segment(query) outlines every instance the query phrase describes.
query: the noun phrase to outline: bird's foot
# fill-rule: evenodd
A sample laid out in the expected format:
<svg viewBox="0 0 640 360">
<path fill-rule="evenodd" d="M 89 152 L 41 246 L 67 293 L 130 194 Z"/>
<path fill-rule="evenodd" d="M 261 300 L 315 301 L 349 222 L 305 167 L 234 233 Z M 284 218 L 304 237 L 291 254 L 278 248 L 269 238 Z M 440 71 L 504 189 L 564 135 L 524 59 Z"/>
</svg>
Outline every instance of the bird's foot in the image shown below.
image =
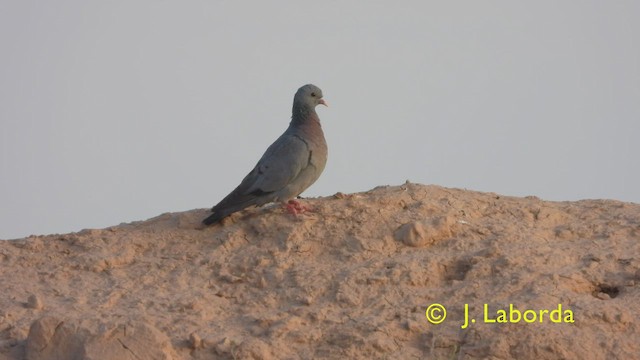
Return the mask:
<svg viewBox="0 0 640 360">
<path fill-rule="evenodd" d="M 289 200 L 286 204 L 285 206 L 287 211 L 292 214 L 295 215 L 303 214 L 307 212 L 313 210 L 309 207 L 308 207 L 296 200 Z"/>
</svg>

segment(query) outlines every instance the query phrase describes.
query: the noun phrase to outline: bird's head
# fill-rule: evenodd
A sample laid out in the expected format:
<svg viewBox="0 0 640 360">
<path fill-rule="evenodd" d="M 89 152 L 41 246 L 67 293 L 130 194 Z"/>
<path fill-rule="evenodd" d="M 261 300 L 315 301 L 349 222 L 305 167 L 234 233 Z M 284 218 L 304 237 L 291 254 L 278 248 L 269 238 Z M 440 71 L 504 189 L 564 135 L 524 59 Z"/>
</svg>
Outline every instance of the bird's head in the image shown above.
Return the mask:
<svg viewBox="0 0 640 360">
<path fill-rule="evenodd" d="M 313 109 L 320 104 L 328 106 L 323 97 L 322 90 L 316 86 L 312 84 L 307 84 L 298 89 L 295 95 L 294 100 L 294 105 L 296 104 Z"/>
</svg>

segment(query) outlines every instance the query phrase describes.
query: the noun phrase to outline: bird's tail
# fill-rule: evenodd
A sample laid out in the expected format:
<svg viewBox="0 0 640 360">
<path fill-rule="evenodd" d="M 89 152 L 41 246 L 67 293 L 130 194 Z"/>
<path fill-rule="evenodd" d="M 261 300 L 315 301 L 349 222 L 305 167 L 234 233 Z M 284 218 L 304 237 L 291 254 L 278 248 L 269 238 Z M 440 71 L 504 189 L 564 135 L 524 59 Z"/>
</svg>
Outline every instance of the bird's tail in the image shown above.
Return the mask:
<svg viewBox="0 0 640 360">
<path fill-rule="evenodd" d="M 228 215 L 221 212 L 214 212 L 214 213 L 202 221 L 202 223 L 208 226 L 214 224 L 218 222 L 227 216 Z"/>
<path fill-rule="evenodd" d="M 235 192 L 233 192 L 210 210 L 214 213 L 202 221 L 206 225 L 211 225 L 238 211 L 242 210 L 250 206 L 261 206 L 266 203 L 272 201 L 272 197 L 258 196 L 255 192 L 241 197 L 235 196 Z"/>
<path fill-rule="evenodd" d="M 216 223 L 220 221 L 228 216 L 249 206 L 252 205 L 253 200 L 234 206 L 228 207 L 221 207 L 218 205 L 215 206 L 210 210 L 214 213 L 202 221 L 206 225 L 211 225 Z"/>
</svg>

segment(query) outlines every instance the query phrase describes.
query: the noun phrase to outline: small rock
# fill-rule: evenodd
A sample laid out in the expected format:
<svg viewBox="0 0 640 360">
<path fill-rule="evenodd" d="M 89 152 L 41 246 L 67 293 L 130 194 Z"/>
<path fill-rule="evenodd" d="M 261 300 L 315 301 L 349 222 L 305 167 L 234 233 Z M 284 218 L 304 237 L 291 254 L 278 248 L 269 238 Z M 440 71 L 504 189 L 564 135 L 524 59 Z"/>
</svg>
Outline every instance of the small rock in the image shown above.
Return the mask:
<svg viewBox="0 0 640 360">
<path fill-rule="evenodd" d="M 416 321 L 412 320 L 407 320 L 405 324 L 406 329 L 411 332 L 416 333 L 418 333 L 423 330 L 422 329 L 420 325 L 421 324 Z"/>
<path fill-rule="evenodd" d="M 341 192 L 338 192 L 334 194 L 333 197 L 337 199 L 343 199 L 347 198 L 347 195 Z"/>
<path fill-rule="evenodd" d="M 192 349 L 197 349 L 201 347 L 202 345 L 202 340 L 198 334 L 194 332 L 195 333 L 191 333 L 189 337 L 189 342 Z"/>
<path fill-rule="evenodd" d="M 301 303 L 308 306 L 313 304 L 314 303 L 314 299 L 312 296 L 308 295 L 306 296 L 304 296 L 300 299 Z"/>
<path fill-rule="evenodd" d="M 96 333 L 87 328 L 79 326 L 78 322 L 49 317 L 45 317 L 32 322 L 26 341 L 25 360 L 77 359 L 125 360 L 144 359 L 154 359 L 163 360 L 176 359 L 177 355 L 168 336 L 147 323 L 134 323 L 122 324 L 104 323 L 97 326 L 100 330 Z"/>
<path fill-rule="evenodd" d="M 238 342 L 229 338 L 230 337 L 225 337 L 222 341 L 215 345 L 214 350 L 217 355 L 221 356 L 231 354 L 236 352 L 238 347 Z"/>
<path fill-rule="evenodd" d="M 27 308 L 35 309 L 36 310 L 40 310 L 44 307 L 42 302 L 40 298 L 36 295 L 32 294 L 28 298 L 26 305 Z"/>
<path fill-rule="evenodd" d="M 416 247 L 420 247 L 430 245 L 438 241 L 452 236 L 452 227 L 455 222 L 455 218 L 448 216 L 436 217 L 421 221 L 417 221 L 405 224 L 401 226 L 395 231 L 394 236 L 396 240 L 400 241 L 409 246 Z"/>
</svg>

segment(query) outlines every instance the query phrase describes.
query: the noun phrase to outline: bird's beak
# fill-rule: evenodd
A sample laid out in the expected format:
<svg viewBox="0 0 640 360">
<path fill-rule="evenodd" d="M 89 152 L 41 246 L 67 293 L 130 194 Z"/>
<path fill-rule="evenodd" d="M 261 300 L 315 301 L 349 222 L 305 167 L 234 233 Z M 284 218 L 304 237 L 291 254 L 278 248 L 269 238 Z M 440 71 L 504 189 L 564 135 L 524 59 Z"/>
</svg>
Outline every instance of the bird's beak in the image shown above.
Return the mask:
<svg viewBox="0 0 640 360">
<path fill-rule="evenodd" d="M 319 104 L 321 104 L 327 107 L 328 107 L 328 105 L 324 99 L 319 99 Z"/>
</svg>

